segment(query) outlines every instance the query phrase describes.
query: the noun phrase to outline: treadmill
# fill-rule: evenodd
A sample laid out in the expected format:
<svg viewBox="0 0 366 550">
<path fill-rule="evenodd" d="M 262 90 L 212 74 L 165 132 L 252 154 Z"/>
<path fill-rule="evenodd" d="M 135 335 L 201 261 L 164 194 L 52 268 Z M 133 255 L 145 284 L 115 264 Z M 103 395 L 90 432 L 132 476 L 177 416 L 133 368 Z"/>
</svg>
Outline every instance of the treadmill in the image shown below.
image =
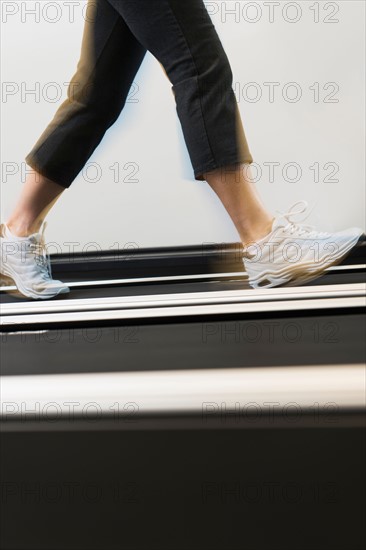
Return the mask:
<svg viewBox="0 0 366 550">
<path fill-rule="evenodd" d="M 241 258 L 241 243 L 52 255 L 52 276 L 67 282 L 72 292 L 49 301 L 31 301 L 19 295 L 10 280 L 1 281 L 1 474 L 2 502 L 0 543 L 3 550 L 115 550 L 258 550 L 358 550 L 365 547 L 365 303 L 366 240 L 362 239 L 341 264 L 328 268 L 322 276 L 302 286 L 255 290 L 249 287 Z"/>
</svg>

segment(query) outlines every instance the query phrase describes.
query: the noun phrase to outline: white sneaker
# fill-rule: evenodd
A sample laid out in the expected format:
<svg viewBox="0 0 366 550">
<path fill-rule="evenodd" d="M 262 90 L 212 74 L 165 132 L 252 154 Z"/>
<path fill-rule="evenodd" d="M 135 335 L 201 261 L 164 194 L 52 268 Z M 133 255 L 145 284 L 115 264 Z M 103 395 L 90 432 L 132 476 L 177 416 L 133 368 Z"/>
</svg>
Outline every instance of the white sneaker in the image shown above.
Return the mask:
<svg viewBox="0 0 366 550">
<path fill-rule="evenodd" d="M 34 233 L 27 237 L 18 237 L 12 234 L 10 230 L 6 224 L 1 224 L 0 229 L 0 239 L 1 243 L 0 252 L 0 273 L 6 277 L 10 277 L 15 283 L 18 289 L 24 296 L 36 299 L 48 299 L 62 293 L 66 293 L 70 292 L 69 287 L 60 281 L 52 279 L 51 270 L 51 262 L 45 246 L 44 233 L 46 226 L 46 222 L 44 222 L 42 232 Z"/>
<path fill-rule="evenodd" d="M 243 250 L 243 258 L 244 266 L 249 278 L 249 284 L 254 288 L 270 288 L 286 284 L 292 286 L 304 283 L 319 277 L 325 269 L 340 262 L 344 257 L 356 244 L 364 232 L 361 228 L 354 227 L 335 233 L 320 232 L 315 230 L 313 226 L 299 224 L 290 219 L 294 216 L 304 212 L 308 206 L 307 201 L 298 201 L 285 213 L 281 213 L 274 218 L 271 232 L 263 238 L 253 243 L 246 245 Z M 302 205 L 299 210 L 295 210 L 296 205 Z"/>
</svg>

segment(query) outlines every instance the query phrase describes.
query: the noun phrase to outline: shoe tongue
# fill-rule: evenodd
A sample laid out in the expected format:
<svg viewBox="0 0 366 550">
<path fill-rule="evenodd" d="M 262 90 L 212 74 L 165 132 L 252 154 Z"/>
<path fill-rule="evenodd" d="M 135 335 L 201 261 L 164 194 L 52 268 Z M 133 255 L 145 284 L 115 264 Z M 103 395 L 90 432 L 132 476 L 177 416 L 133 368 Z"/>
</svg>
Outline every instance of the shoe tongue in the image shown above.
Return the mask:
<svg viewBox="0 0 366 550">
<path fill-rule="evenodd" d="M 31 241 L 35 243 L 38 243 L 40 241 L 41 237 L 40 233 L 34 233 L 30 235 L 29 234 L 28 239 Z"/>
</svg>

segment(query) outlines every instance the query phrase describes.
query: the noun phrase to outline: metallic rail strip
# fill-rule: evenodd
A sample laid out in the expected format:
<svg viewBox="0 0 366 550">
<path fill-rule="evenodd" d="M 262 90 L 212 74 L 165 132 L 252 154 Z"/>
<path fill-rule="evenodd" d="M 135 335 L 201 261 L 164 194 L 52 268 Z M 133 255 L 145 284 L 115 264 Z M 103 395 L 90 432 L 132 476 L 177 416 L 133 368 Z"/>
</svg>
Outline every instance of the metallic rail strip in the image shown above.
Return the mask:
<svg viewBox="0 0 366 550">
<path fill-rule="evenodd" d="M 261 413 L 287 410 L 300 414 L 315 408 L 324 413 L 331 403 L 331 412 L 346 408 L 351 409 L 365 408 L 365 364 L 341 365 L 329 365 L 224 369 L 177 371 L 66 374 L 61 375 L 9 376 L 1 378 L 1 417 L 4 421 L 28 417 L 42 419 L 87 415 L 121 413 L 132 419 L 140 414 L 163 413 L 200 413 L 204 415 L 223 414 L 229 410 Z"/>
<path fill-rule="evenodd" d="M 132 319 L 138 319 L 143 320 L 157 318 L 161 319 L 175 317 L 191 316 L 195 317 L 225 315 L 243 313 L 271 312 L 275 314 L 284 311 L 291 311 L 300 312 L 310 310 L 315 310 L 349 308 L 365 308 L 365 299 L 360 297 L 342 297 L 340 298 L 327 298 L 304 300 L 294 300 L 270 302 L 239 303 L 204 305 L 190 305 L 162 307 L 151 307 L 147 308 L 141 307 L 133 309 L 118 309 L 83 311 L 74 311 L 63 313 L 57 313 L 17 315 L 7 315 L 1 319 L 0 327 L 27 326 L 61 323 L 66 326 L 74 323 L 87 322 L 116 321 Z"/>
<path fill-rule="evenodd" d="M 201 280 L 209 280 L 213 279 L 218 281 L 230 279 L 241 280 L 247 280 L 249 276 L 244 272 L 229 272 L 225 273 L 198 274 L 192 275 L 170 276 L 153 277 L 110 279 L 103 280 L 66 282 L 70 288 L 84 288 L 100 286 L 104 287 L 109 286 L 135 284 L 146 284 L 160 282 L 179 282 Z M 366 264 L 343 266 L 333 266 L 326 269 L 325 272 L 340 271 L 359 271 L 366 268 Z M 16 286 L 14 285 L 5 285 L 0 287 L 0 292 L 16 291 Z"/>
<path fill-rule="evenodd" d="M 288 300 L 342 298 L 353 298 L 365 296 L 366 283 L 354 283 L 348 285 L 340 284 L 334 285 L 306 287 L 289 287 L 269 289 L 248 289 L 186 293 L 126 296 L 118 296 L 97 298 L 58 300 L 36 301 L 32 300 L 26 302 L 1 304 L 1 316 L 32 314 L 41 314 L 121 309 L 154 308 L 180 306 L 212 305 L 238 303 L 273 302 Z"/>
<path fill-rule="evenodd" d="M 64 282 L 71 288 L 85 288 L 99 286 L 104 287 L 109 286 L 135 284 L 142 284 L 172 282 L 186 282 L 202 281 L 214 279 L 219 281 L 233 278 L 241 280 L 247 280 L 249 276 L 244 272 L 228 272 L 224 273 L 199 274 L 189 275 L 144 277 L 112 279 L 88 281 L 81 281 L 69 282 L 64 279 Z M 0 291 L 11 291 L 16 290 L 16 285 L 4 286 L 0 287 Z"/>
</svg>

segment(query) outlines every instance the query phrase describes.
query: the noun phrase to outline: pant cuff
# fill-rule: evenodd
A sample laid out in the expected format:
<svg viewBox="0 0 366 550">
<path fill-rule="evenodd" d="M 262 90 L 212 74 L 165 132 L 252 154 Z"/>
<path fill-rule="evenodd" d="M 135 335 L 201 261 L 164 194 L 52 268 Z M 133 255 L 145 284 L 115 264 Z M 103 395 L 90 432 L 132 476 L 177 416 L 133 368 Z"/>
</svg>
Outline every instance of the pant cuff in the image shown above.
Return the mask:
<svg viewBox="0 0 366 550">
<path fill-rule="evenodd" d="M 211 163 L 202 168 L 198 168 L 194 170 L 194 176 L 197 181 L 206 181 L 203 174 L 207 172 L 221 168 L 232 166 L 239 164 L 253 164 L 253 158 L 250 154 L 249 156 L 244 157 L 239 160 L 236 157 L 235 160 L 229 161 L 231 160 L 226 160 L 220 163 Z"/>
<path fill-rule="evenodd" d="M 25 162 L 34 170 L 38 173 L 57 184 L 65 188 L 69 188 L 72 182 L 65 178 L 60 177 L 60 175 L 52 172 L 49 168 L 46 168 L 38 164 L 34 156 L 29 153 L 25 158 Z"/>
</svg>

